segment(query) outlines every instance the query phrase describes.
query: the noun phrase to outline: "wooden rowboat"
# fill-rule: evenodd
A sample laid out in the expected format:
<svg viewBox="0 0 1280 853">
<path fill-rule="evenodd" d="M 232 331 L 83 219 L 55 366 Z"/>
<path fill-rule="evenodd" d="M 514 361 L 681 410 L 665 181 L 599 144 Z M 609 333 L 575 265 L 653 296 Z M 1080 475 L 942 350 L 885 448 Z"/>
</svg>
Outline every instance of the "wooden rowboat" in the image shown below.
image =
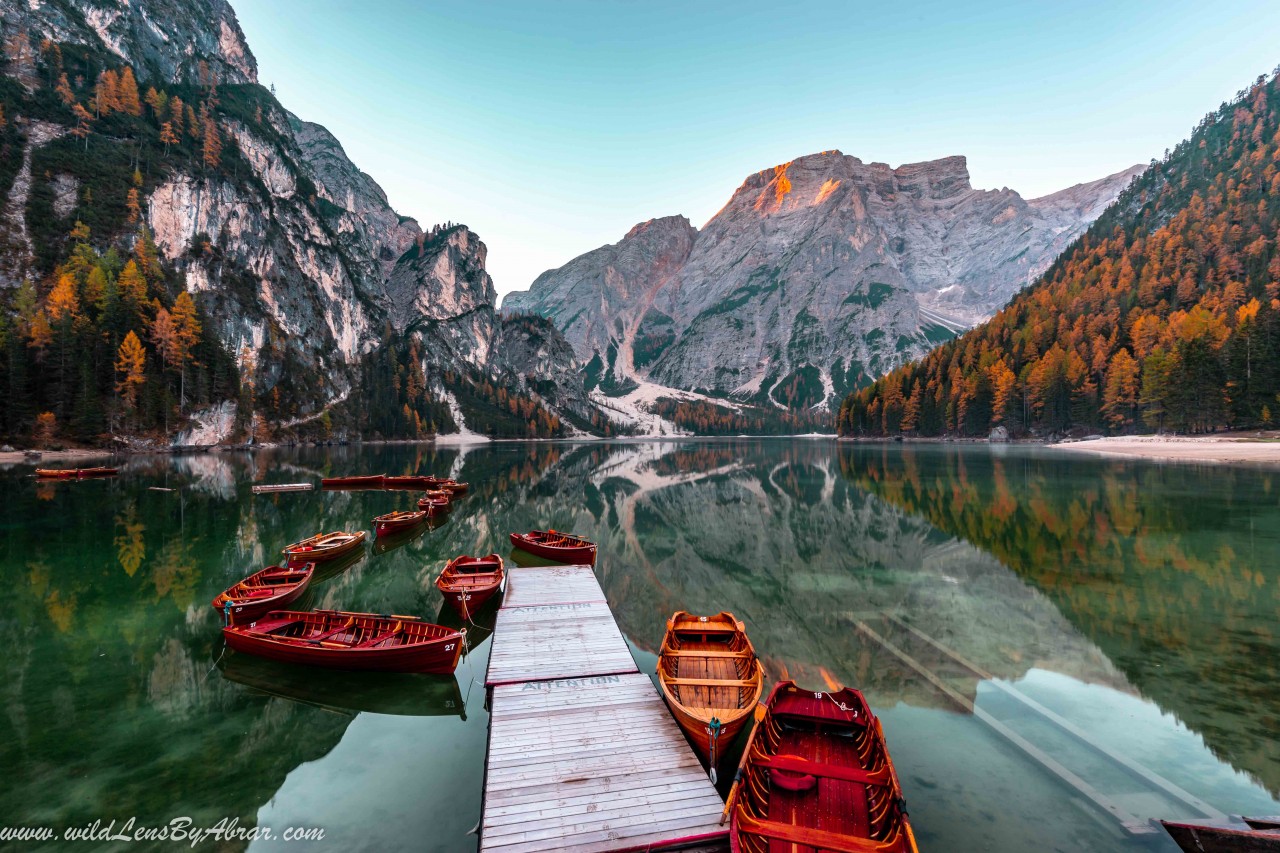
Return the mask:
<svg viewBox="0 0 1280 853">
<path fill-rule="evenodd" d="M 504 577 L 504 562 L 496 553 L 484 557 L 460 556 L 448 562 L 435 583 L 445 599 L 463 619 L 467 619 L 484 605 L 501 587 Z"/>
<path fill-rule="evenodd" d="M 442 499 L 451 503 L 455 497 L 453 493 L 445 489 L 427 489 L 422 497 Z"/>
<path fill-rule="evenodd" d="M 452 509 L 450 501 L 446 498 L 428 496 L 422 498 L 417 501 L 417 505 L 420 510 L 425 512 L 432 517 L 436 517 L 448 513 Z"/>
<path fill-rule="evenodd" d="M 282 608 L 296 600 L 304 594 L 313 578 L 315 563 L 309 563 L 291 567 L 272 566 L 251 575 L 221 593 L 212 600 L 212 607 L 221 614 L 230 625 L 252 621 L 272 610 Z"/>
<path fill-rule="evenodd" d="M 373 518 L 375 536 L 381 536 L 398 532 L 402 532 L 417 525 L 428 517 L 428 513 L 424 511 L 393 511 L 393 512 Z"/>
<path fill-rule="evenodd" d="M 332 478 L 322 478 L 321 483 L 323 489 L 359 489 L 363 488 L 376 489 L 383 488 L 384 475 L 374 475 Z"/>
<path fill-rule="evenodd" d="M 660 651 L 657 672 L 661 691 L 676 720 L 698 753 L 715 769 L 725 750 L 751 718 L 762 694 L 764 678 L 763 669 L 746 634 L 744 624 L 730 613 L 722 612 L 713 616 L 697 616 L 679 610 L 668 620 L 666 632 Z"/>
<path fill-rule="evenodd" d="M 227 644 L 234 650 L 284 662 L 349 670 L 371 670 L 392 672 L 453 673 L 461 655 L 463 632 L 422 621 L 415 617 L 320 610 L 307 612 L 273 611 L 251 623 L 225 626 L 222 631 Z"/>
<path fill-rule="evenodd" d="M 115 476 L 119 473 L 119 468 L 96 467 L 94 468 L 72 469 L 36 469 L 36 477 L 42 479 L 76 479 Z"/>
<path fill-rule="evenodd" d="M 335 559 L 356 550 L 364 541 L 367 535 L 363 530 L 354 533 L 342 532 L 321 533 L 286 547 L 282 552 L 290 562 L 316 562 Z"/>
<path fill-rule="evenodd" d="M 1246 826 L 1232 826 L 1166 821 L 1160 821 L 1168 833 L 1183 851 L 1190 853 L 1278 853 L 1280 849 L 1280 820 L 1273 818 L 1266 819 L 1245 817 Z"/>
<path fill-rule="evenodd" d="M 789 680 L 776 683 L 767 700 L 765 712 L 743 758 L 740 781 L 735 781 L 736 800 L 731 799 L 732 818 L 730 838 L 732 853 L 764 853 L 777 850 L 816 849 L 854 853 L 918 853 L 903 801 L 901 789 L 877 718 L 871 712 L 860 692 L 848 687 L 830 693 L 802 690 Z"/>
<path fill-rule="evenodd" d="M 594 564 L 596 553 L 596 545 L 588 540 L 570 534 L 566 534 L 551 530 L 543 531 L 535 530 L 526 534 L 512 533 L 509 538 L 514 546 L 538 556 L 568 564 Z"/>
<path fill-rule="evenodd" d="M 401 489 L 424 490 L 432 487 L 435 478 L 428 476 L 384 476 L 383 481 L 383 489 Z"/>
<path fill-rule="evenodd" d="M 439 480 L 435 483 L 435 487 L 450 492 L 452 495 L 457 496 L 464 494 L 469 490 L 469 484 L 464 482 L 458 482 L 451 479 Z"/>
</svg>

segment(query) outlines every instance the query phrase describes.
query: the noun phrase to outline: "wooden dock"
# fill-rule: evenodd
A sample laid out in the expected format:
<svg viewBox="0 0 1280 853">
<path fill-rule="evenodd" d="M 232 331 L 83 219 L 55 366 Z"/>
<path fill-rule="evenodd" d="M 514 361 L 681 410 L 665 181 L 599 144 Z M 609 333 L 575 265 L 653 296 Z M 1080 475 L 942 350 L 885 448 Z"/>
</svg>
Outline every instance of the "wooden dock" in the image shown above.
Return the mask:
<svg viewBox="0 0 1280 853">
<path fill-rule="evenodd" d="M 492 690 L 480 850 L 508 853 L 549 850 L 599 851 L 709 849 L 726 846 L 727 832 L 718 822 L 723 803 L 649 678 L 639 672 L 590 566 L 511 568 L 505 597 L 497 619 L 485 684 Z"/>
</svg>

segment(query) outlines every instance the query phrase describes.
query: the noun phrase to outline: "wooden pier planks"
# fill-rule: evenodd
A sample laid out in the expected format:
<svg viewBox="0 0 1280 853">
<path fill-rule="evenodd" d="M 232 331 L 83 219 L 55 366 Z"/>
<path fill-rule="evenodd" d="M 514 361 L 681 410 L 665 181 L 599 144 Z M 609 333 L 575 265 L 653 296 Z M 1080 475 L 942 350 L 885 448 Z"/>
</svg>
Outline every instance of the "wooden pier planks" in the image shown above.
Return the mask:
<svg viewBox="0 0 1280 853">
<path fill-rule="evenodd" d="M 486 686 L 541 680 L 637 672 L 634 660 L 606 602 L 551 604 L 514 608 L 505 606 L 498 612 L 486 679 Z"/>
<path fill-rule="evenodd" d="M 609 851 L 640 849 L 723 839 L 726 831 L 718 823 L 723 803 L 647 676 L 635 673 L 495 686 L 492 705 L 480 850 L 507 853 L 546 850 Z"/>
<path fill-rule="evenodd" d="M 679 848 L 724 849 L 728 832 L 718 824 L 723 803 L 648 676 L 640 674 L 590 566 L 511 568 L 505 597 L 496 622 L 486 683 L 492 690 L 480 851 L 498 853 L 572 850 L 581 853 Z"/>
</svg>

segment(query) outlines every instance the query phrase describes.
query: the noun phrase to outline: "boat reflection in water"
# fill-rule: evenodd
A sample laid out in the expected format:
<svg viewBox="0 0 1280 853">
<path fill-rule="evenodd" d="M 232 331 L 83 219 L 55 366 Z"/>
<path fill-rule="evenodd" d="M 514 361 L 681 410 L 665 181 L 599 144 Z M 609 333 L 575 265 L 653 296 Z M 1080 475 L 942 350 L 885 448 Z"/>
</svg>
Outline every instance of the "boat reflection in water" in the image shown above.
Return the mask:
<svg viewBox="0 0 1280 853">
<path fill-rule="evenodd" d="M 317 564 L 312 580 L 313 587 L 321 582 L 329 580 L 343 573 L 364 559 L 366 555 L 365 549 L 360 548 L 348 555 L 338 559 Z"/>
<path fill-rule="evenodd" d="M 261 693 L 343 713 L 365 712 L 401 716 L 456 716 L 466 720 L 465 704 L 456 676 L 368 672 L 331 671 L 285 664 L 245 654 L 228 651 L 218 665 L 224 678 Z"/>
</svg>

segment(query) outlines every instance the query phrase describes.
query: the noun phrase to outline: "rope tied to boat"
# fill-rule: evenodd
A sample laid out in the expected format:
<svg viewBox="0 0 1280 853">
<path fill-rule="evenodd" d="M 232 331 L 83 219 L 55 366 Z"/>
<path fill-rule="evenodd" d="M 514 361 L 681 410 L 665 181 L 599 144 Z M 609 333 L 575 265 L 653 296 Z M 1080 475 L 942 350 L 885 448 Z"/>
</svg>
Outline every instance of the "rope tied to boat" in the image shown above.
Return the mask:
<svg viewBox="0 0 1280 853">
<path fill-rule="evenodd" d="M 231 622 L 231 615 L 233 607 L 231 599 L 229 599 L 224 602 L 223 612 L 224 618 L 224 626 L 230 626 Z"/>
<path fill-rule="evenodd" d="M 710 736 L 710 755 L 709 762 L 710 766 L 709 777 L 713 785 L 717 784 L 716 755 L 716 747 L 719 735 L 722 728 L 722 724 L 718 717 L 713 716 L 710 721 L 707 730 Z"/>
</svg>

